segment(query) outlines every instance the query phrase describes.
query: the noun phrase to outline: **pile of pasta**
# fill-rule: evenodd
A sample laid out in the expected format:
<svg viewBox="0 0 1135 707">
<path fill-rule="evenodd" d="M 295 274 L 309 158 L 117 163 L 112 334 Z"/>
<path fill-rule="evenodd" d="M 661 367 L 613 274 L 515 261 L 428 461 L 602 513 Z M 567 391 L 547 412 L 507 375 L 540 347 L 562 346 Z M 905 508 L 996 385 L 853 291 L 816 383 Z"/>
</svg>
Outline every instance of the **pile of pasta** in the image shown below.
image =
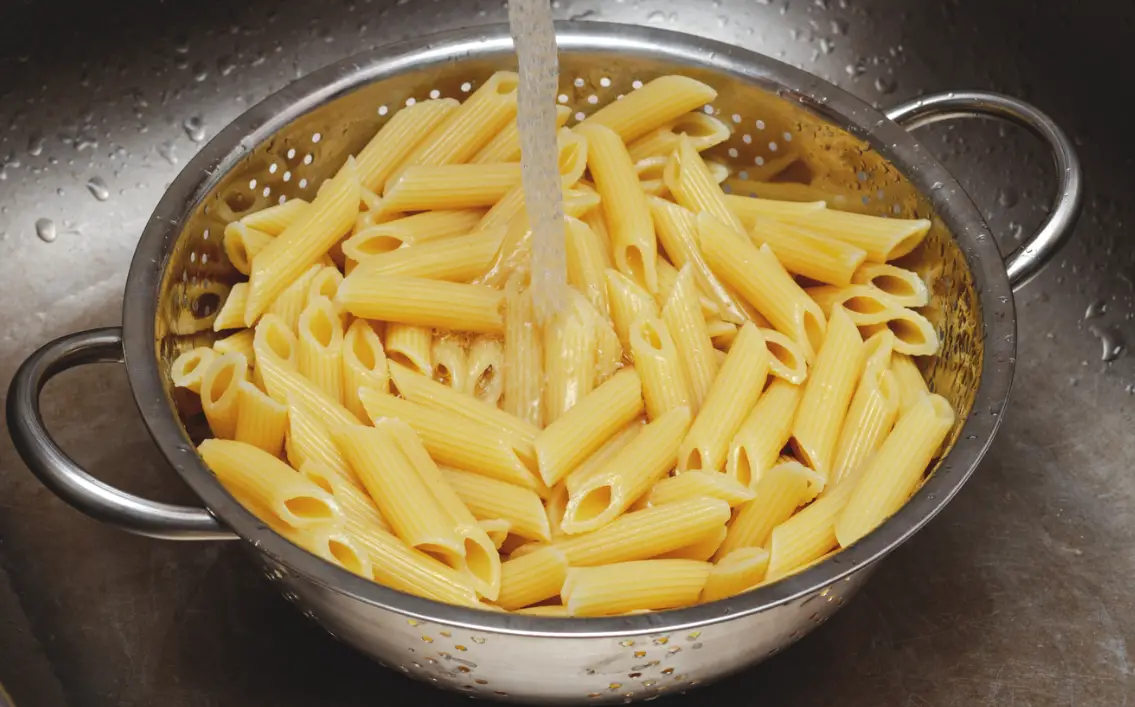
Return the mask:
<svg viewBox="0 0 1135 707">
<path fill-rule="evenodd" d="M 543 323 L 534 319 L 528 260 L 530 234 L 520 182 L 515 73 L 497 73 L 465 100 L 424 100 L 396 113 L 308 202 L 296 199 L 247 215 L 225 229 L 225 252 L 247 280 L 233 286 L 212 324 L 225 338 L 182 354 L 171 367 L 174 384 L 197 392 L 212 433 L 198 451 L 228 491 L 266 524 L 301 547 L 368 579 L 441 602 L 548 616 L 595 616 L 674 608 L 728 597 L 791 575 L 860 539 L 902 506 L 918 485 L 954 422 L 950 404 L 928 390 L 912 357 L 933 355 L 939 343 L 933 327 L 916 309 L 929 303 L 927 288 L 915 273 L 887 263 L 917 248 L 930 223 L 828 210 L 823 202 L 799 203 L 725 194 L 718 167 L 699 154 L 729 137 L 728 126 L 701 109 L 717 95 L 709 85 L 679 75 L 658 78 L 579 122 L 558 132 L 570 291 L 564 307 Z"/>
</svg>

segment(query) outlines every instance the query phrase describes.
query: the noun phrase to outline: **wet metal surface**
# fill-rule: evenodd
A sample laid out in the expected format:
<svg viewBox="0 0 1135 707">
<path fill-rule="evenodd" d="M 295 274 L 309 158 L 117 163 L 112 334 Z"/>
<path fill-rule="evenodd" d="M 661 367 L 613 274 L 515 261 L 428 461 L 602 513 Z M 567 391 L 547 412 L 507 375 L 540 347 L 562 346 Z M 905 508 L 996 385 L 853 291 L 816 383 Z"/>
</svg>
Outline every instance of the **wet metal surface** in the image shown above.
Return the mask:
<svg viewBox="0 0 1135 707">
<path fill-rule="evenodd" d="M 1135 394 L 1135 363 L 1125 347 L 1135 336 L 1135 245 L 1131 240 L 1134 141 L 1121 106 L 1133 99 L 1131 82 L 1111 81 L 1102 93 L 1091 80 L 1104 67 L 1128 67 L 1135 8 L 1103 0 L 1067 4 L 965 0 L 919 4 L 883 0 L 555 1 L 559 17 L 657 24 L 739 44 L 799 65 L 885 107 L 927 91 L 982 87 L 1024 96 L 1049 113 L 1077 140 L 1090 190 L 1078 236 L 1047 272 L 1018 294 L 1019 340 L 1016 386 L 1004 426 L 979 472 L 941 516 L 884 564 L 858 599 L 813 635 L 768 663 L 697 693 L 658 702 L 697 705 L 703 700 L 775 705 L 1125 705 L 1135 693 L 1135 587 Z M 118 323 L 122 288 L 136 237 L 167 184 L 201 143 L 247 107 L 295 77 L 366 47 L 423 32 L 504 19 L 502 4 L 461 1 L 221 3 L 203 2 L 20 5 L 0 13 L 0 393 L 23 356 L 48 339 L 73 330 Z M 0 677 L 18 703 L 29 707 L 159 705 L 170 707 L 461 704 L 466 698 L 434 691 L 379 668 L 331 639 L 285 604 L 235 545 L 179 544 L 132 537 L 79 516 L 34 481 L 3 434 L 0 438 L 0 554 L 7 581 L 0 581 Z M 45 390 L 44 413 L 63 445 L 99 477 L 162 501 L 192 501 L 149 443 L 120 369 L 106 365 L 63 375 Z M 926 129 L 919 137 L 957 174 L 1008 250 L 1039 221 L 1052 184 L 1047 156 L 1035 140 L 991 123 L 971 122 Z"/>
</svg>

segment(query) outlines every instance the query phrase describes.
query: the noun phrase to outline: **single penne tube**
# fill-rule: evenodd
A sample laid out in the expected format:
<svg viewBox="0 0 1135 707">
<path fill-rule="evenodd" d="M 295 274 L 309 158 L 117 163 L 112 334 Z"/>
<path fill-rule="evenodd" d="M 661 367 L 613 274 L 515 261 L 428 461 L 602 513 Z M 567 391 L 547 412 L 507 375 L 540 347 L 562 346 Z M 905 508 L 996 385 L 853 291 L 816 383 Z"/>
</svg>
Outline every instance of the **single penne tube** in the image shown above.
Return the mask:
<svg viewBox="0 0 1135 707">
<path fill-rule="evenodd" d="M 809 287 L 805 292 L 819 306 L 826 318 L 835 306 L 843 306 L 857 326 L 861 326 L 878 322 L 888 311 L 900 306 L 883 291 L 868 285 L 853 285 L 845 287 L 830 285 Z"/>
<path fill-rule="evenodd" d="M 251 227 L 244 223 L 238 221 L 229 223 L 224 229 L 224 248 L 229 261 L 238 272 L 245 275 L 250 273 L 252 259 L 272 241 L 274 237 L 264 232 Z"/>
<path fill-rule="evenodd" d="M 669 190 L 679 205 L 695 213 L 705 213 L 714 217 L 726 227 L 726 231 L 740 240 L 745 238 L 743 225 L 726 203 L 725 194 L 707 165 L 687 138 L 680 138 L 677 147 L 672 154 L 664 172 L 664 180 Z"/>
<path fill-rule="evenodd" d="M 553 539 L 561 537 L 565 535 L 562 529 L 562 523 L 567 503 L 569 499 L 569 493 L 564 482 L 553 486 L 545 504 L 545 509 L 548 519 L 550 532 Z"/>
<path fill-rule="evenodd" d="M 521 159 L 521 149 L 518 126 L 516 121 L 508 121 L 484 147 L 480 149 L 470 162 L 476 164 L 487 163 L 516 162 Z M 556 105 L 556 129 L 563 127 L 573 112 L 568 106 Z"/>
<path fill-rule="evenodd" d="M 342 512 L 345 527 L 351 534 L 357 534 L 369 528 L 378 528 L 389 533 L 393 532 L 390 526 L 373 500 L 365 490 L 360 488 L 351 480 L 316 460 L 308 460 L 299 469 L 300 474 L 332 496 Z"/>
<path fill-rule="evenodd" d="M 372 581 L 374 577 L 372 564 L 368 554 L 351 534 L 335 524 L 325 524 L 295 529 L 282 525 L 267 524 L 291 542 L 330 563 Z"/>
<path fill-rule="evenodd" d="M 405 162 L 406 158 L 451 115 L 459 108 L 459 102 L 451 98 L 441 98 L 418 102 L 394 113 L 360 152 L 356 158 L 360 183 L 369 191 L 380 192 L 387 180 L 396 169 Z"/>
<path fill-rule="evenodd" d="M 770 534 L 767 548 L 769 552 L 769 562 L 765 582 L 771 582 L 800 571 L 839 547 L 834 528 L 836 522 L 843 512 L 857 482 L 852 478 L 836 486 L 799 512 L 776 526 Z"/>
<path fill-rule="evenodd" d="M 641 158 L 632 157 L 641 188 L 649 197 L 658 198 L 670 197 L 669 192 L 664 182 L 663 177 L 665 167 L 669 160 L 669 153 L 663 155 Z"/>
<path fill-rule="evenodd" d="M 223 353 L 208 347 L 196 347 L 179 355 L 170 366 L 170 378 L 175 386 L 189 389 L 195 393 L 200 393 L 204 376 L 210 365 L 218 355 Z"/>
<path fill-rule="evenodd" d="M 574 290 L 569 290 L 565 308 L 555 313 L 544 326 L 544 359 L 543 366 L 545 373 L 543 400 L 545 424 L 552 424 L 594 389 L 597 382 L 597 332 L 593 312 L 583 295 Z"/>
<path fill-rule="evenodd" d="M 702 255 L 698 241 L 698 228 L 696 214 L 666 199 L 650 198 L 649 202 L 660 245 L 676 267 L 680 269 L 689 264 L 692 268 L 699 291 L 716 303 L 722 316 L 738 325 L 748 319 L 744 308 L 729 290 L 718 279 Z"/>
<path fill-rule="evenodd" d="M 610 242 L 605 223 L 602 219 L 602 210 L 597 208 L 601 201 L 597 192 L 592 189 L 583 189 L 578 182 L 574 187 L 564 190 L 563 197 L 564 215 L 583 220 L 594 230 L 599 227 L 602 232 L 595 231 L 604 244 L 605 253 L 609 256 Z M 598 218 L 593 217 L 598 213 Z"/>
<path fill-rule="evenodd" d="M 234 352 L 242 353 L 250 366 L 255 366 L 254 340 L 255 332 L 250 329 L 245 329 L 217 341 L 213 345 L 212 350 L 219 355 Z"/>
<path fill-rule="evenodd" d="M 679 75 L 667 75 L 655 79 L 627 94 L 620 100 L 611 102 L 585 119 L 580 126 L 601 125 L 615 132 L 622 141 L 630 143 L 653 130 L 711 102 L 716 98 L 717 92 L 710 86 L 694 79 Z"/>
<path fill-rule="evenodd" d="M 630 325 L 642 315 L 657 317 L 659 313 L 657 304 L 652 295 L 641 286 L 625 275 L 613 269 L 607 269 L 606 274 L 609 312 L 616 332 L 624 348 L 630 349 Z"/>
<path fill-rule="evenodd" d="M 404 165 L 438 165 L 459 164 L 469 161 L 503 128 L 516 117 L 517 105 L 517 93 L 519 78 L 515 72 L 499 71 L 490 77 L 458 107 L 450 113 L 436 129 L 412 151 L 405 161 Z"/>
<path fill-rule="evenodd" d="M 743 593 L 757 586 L 765 576 L 769 561 L 769 553 L 762 548 L 744 547 L 733 551 L 717 562 L 712 568 L 699 600 L 702 604 L 723 599 Z"/>
<path fill-rule="evenodd" d="M 631 324 L 630 348 L 635 367 L 641 379 L 648 419 L 657 420 L 670 411 L 679 408 L 690 409 L 691 397 L 685 371 L 676 346 L 665 323 L 661 319 L 650 317 L 641 317 Z"/>
<path fill-rule="evenodd" d="M 349 276 L 340 286 L 337 299 L 349 313 L 361 318 L 415 325 L 485 333 L 504 333 L 502 313 L 503 293 L 481 285 L 462 284 L 412 277 L 387 275 L 380 278 L 353 280 Z"/>
<path fill-rule="evenodd" d="M 603 241 L 583 222 L 569 216 L 566 220 L 566 250 L 568 283 L 580 291 L 596 311 L 605 317 L 609 317 L 606 275 L 606 271 L 610 264 Z"/>
<path fill-rule="evenodd" d="M 433 557 L 412 548 L 396 536 L 378 528 L 372 528 L 350 532 L 358 547 L 370 558 L 374 581 L 400 591 L 447 603 L 470 606 L 478 606 L 477 596 L 465 577 Z"/>
<path fill-rule="evenodd" d="M 317 263 L 306 270 L 293 282 L 281 292 L 264 313 L 280 317 L 292 331 L 296 330 L 300 316 L 306 307 L 311 285 L 324 266 Z"/>
<path fill-rule="evenodd" d="M 482 475 L 445 467 L 442 472 L 446 481 L 477 519 L 501 519 L 509 523 L 509 532 L 534 541 L 550 541 L 551 533 L 548 517 L 540 497 L 531 490 L 496 480 Z"/>
<path fill-rule="evenodd" d="M 628 151 L 635 162 L 655 156 L 669 156 L 677 147 L 681 137 L 685 136 L 696 150 L 703 151 L 722 143 L 729 139 L 731 133 L 728 125 L 718 119 L 699 111 L 695 111 L 686 114 L 650 132 L 628 145 Z"/>
<path fill-rule="evenodd" d="M 455 530 L 455 522 L 440 504 L 411 461 L 402 450 L 395 432 L 407 424 L 396 419 L 377 419 L 373 428 L 356 425 L 332 430 L 332 437 L 345 458 L 397 535 L 409 545 L 437 557 L 450 566 L 459 566 L 466 548 Z"/>
<path fill-rule="evenodd" d="M 917 273 L 891 264 L 868 262 L 860 266 L 852 276 L 851 283 L 872 286 L 888 294 L 895 303 L 905 307 L 921 307 L 929 304 L 930 296 L 927 285 Z"/>
<path fill-rule="evenodd" d="M 656 265 L 659 281 L 659 289 L 654 298 L 660 307 L 665 303 L 677 282 L 679 270 L 660 255 L 657 259 Z M 697 296 L 702 317 L 708 320 L 713 317 L 718 317 L 721 313 L 721 308 L 717 303 L 703 293 L 698 292 Z"/>
<path fill-rule="evenodd" d="M 708 396 L 718 371 L 718 364 L 713 353 L 714 348 L 710 333 L 696 301 L 693 265 L 687 264 L 681 270 L 674 287 L 662 308 L 661 317 L 671 336 L 684 372 L 684 380 L 688 386 L 689 404 L 693 413 L 697 415 Z"/>
<path fill-rule="evenodd" d="M 754 499 L 740 506 L 728 526 L 728 535 L 715 556 L 719 559 L 742 547 L 765 547 L 774 528 L 792 516 L 797 509 L 815 497 L 820 480 L 817 474 L 795 460 L 780 462 L 763 474 L 756 486 Z"/>
<path fill-rule="evenodd" d="M 483 213 L 476 209 L 450 210 L 427 211 L 359 229 L 342 243 L 343 254 L 350 259 L 363 262 L 373 257 L 394 252 L 406 246 L 418 246 L 471 233 L 476 230 Z"/>
<path fill-rule="evenodd" d="M 349 232 L 354 223 L 359 210 L 359 183 L 354 159 L 349 157 L 345 165 L 294 222 L 254 257 L 251 268 L 245 316 L 245 326 L 252 326 L 268 308 L 279 294 L 322 257 Z"/>
<path fill-rule="evenodd" d="M 548 617 L 565 618 L 569 616 L 566 607 L 561 604 L 541 604 L 539 605 L 531 606 L 516 610 L 515 613 L 523 615 L 543 617 Z"/>
<path fill-rule="evenodd" d="M 758 218 L 778 217 L 786 215 L 805 214 L 824 209 L 826 203 L 822 201 L 812 201 L 798 202 L 746 196 L 735 193 L 725 195 L 725 203 L 739 219 L 746 230 L 752 229 Z"/>
<path fill-rule="evenodd" d="M 715 554 L 727 535 L 727 530 L 725 526 L 721 526 L 691 543 L 680 548 L 659 555 L 654 559 L 674 559 L 693 560 L 707 563 Z"/>
<path fill-rule="evenodd" d="M 604 245 L 604 252 L 610 254 L 611 252 L 611 240 L 605 217 L 602 209 L 596 208 L 590 208 L 578 217 L 587 224 Z M 601 201 L 597 192 L 585 192 L 582 194 L 593 196 L 596 207 Z"/>
<path fill-rule="evenodd" d="M 887 218 L 827 209 L 805 213 L 785 214 L 776 217 L 823 236 L 837 239 L 867 251 L 867 260 L 882 263 L 899 258 L 911 252 L 922 242 L 929 230 L 931 223 L 925 219 L 907 219 Z"/>
<path fill-rule="evenodd" d="M 663 559 L 619 563 L 598 567 L 570 568 L 560 594 L 570 616 L 598 616 L 615 615 L 637 610 L 657 611 L 691 605 L 697 602 L 713 567 L 709 563 L 690 560 Z"/>
<path fill-rule="evenodd" d="M 568 495 L 573 494 L 587 481 L 604 468 L 609 462 L 613 458 L 636 437 L 645 423 L 644 419 L 636 419 L 627 424 L 604 442 L 600 447 L 581 462 L 563 479 L 563 486 L 568 490 Z"/>
<path fill-rule="evenodd" d="M 728 504 L 718 499 L 700 498 L 632 512 L 623 515 L 598 530 L 574 536 L 568 536 L 556 541 L 553 546 L 562 550 L 571 566 L 594 566 L 650 558 L 688 545 L 691 539 L 703 538 L 727 522 L 731 516 Z"/>
<path fill-rule="evenodd" d="M 339 507 L 331 496 L 271 454 L 249 444 L 232 440 L 207 439 L 198 446 L 198 452 L 221 483 L 237 496 L 250 498 L 259 507 L 264 508 L 289 527 L 298 528 L 334 523 L 340 515 Z"/>
<path fill-rule="evenodd" d="M 865 348 L 859 332 L 843 308 L 837 307 L 831 311 L 826 335 L 804 387 L 799 405 L 793 421 L 790 443 L 797 457 L 830 482 L 836 444 L 863 367 Z"/>
<path fill-rule="evenodd" d="M 503 387 L 503 408 L 506 412 L 539 428 L 543 427 L 543 335 L 535 319 L 530 292 L 521 288 L 521 277 L 516 275 L 508 279 L 505 289 L 505 321 Z"/>
<path fill-rule="evenodd" d="M 875 317 L 865 317 L 861 319 L 878 319 L 875 321 L 858 325 L 863 336 L 868 337 L 888 328 L 895 336 L 894 348 L 896 352 L 912 356 L 931 356 L 938 352 L 940 341 L 933 324 L 924 316 L 910 309 L 895 307 Z"/>
<path fill-rule="evenodd" d="M 319 270 L 308 286 L 307 303 L 318 297 L 324 297 L 333 302 L 339 286 L 344 278 L 337 266 L 327 266 Z M 344 326 L 346 326 L 346 318 L 341 309 L 335 307 L 335 311 L 339 314 Z"/>
<path fill-rule="evenodd" d="M 575 129 L 588 140 L 588 166 L 595 181 L 611 240 L 615 267 L 651 293 L 656 292 L 658 287 L 655 263 L 657 244 L 653 221 L 633 163 L 619 135 L 602 125 L 589 125 L 585 122 Z"/>
<path fill-rule="evenodd" d="M 265 391 L 275 400 L 290 406 L 295 402 L 304 405 L 328 427 L 340 425 L 358 424 L 360 420 L 337 400 L 329 396 L 326 392 L 300 373 L 293 362 L 281 354 L 298 349 L 298 343 L 293 335 L 286 329 L 278 318 L 268 315 L 258 325 L 254 346 L 259 364 L 256 369 L 264 384 Z"/>
<path fill-rule="evenodd" d="M 803 276 L 815 281 L 840 286 L 850 286 L 853 275 L 866 258 L 866 251 L 839 240 L 817 234 L 794 225 L 767 218 L 758 218 L 749 233 L 753 243 L 759 246 L 767 245 L 789 273 Z"/>
<path fill-rule="evenodd" d="M 274 400 L 248 380 L 241 380 L 238 385 L 238 409 L 237 422 L 233 439 L 259 448 L 275 457 L 279 457 L 283 450 L 285 434 L 288 426 L 288 407 Z"/>
<path fill-rule="evenodd" d="M 480 519 L 479 523 L 482 529 L 494 544 L 499 551 L 505 541 L 508 537 L 511 526 L 509 522 L 502 519 Z"/>
<path fill-rule="evenodd" d="M 271 237 L 276 237 L 285 231 L 306 209 L 309 203 L 302 198 L 292 198 L 281 204 L 269 207 L 249 214 L 240 219 L 239 223 L 247 227 L 261 232 Z"/>
<path fill-rule="evenodd" d="M 540 476 L 548 487 L 556 485 L 573 469 L 602 446 L 605 441 L 641 414 L 644 410 L 641 380 L 634 370 L 622 370 L 583 398 L 563 415 L 543 429 L 534 442 Z"/>
<path fill-rule="evenodd" d="M 850 475 L 868 460 L 891 430 L 898 416 L 900 395 L 895 375 L 889 370 L 865 372 L 849 408 L 845 423 L 837 443 L 831 474 L 831 484 L 838 484 Z"/>
<path fill-rule="evenodd" d="M 568 563 L 565 554 L 554 546 L 545 546 L 535 551 L 507 561 L 501 564 L 501 591 L 495 604 L 509 611 L 520 609 L 557 596 L 562 589 L 568 570 Z"/>
<path fill-rule="evenodd" d="M 752 489 L 756 487 L 764 473 L 775 465 L 781 451 L 790 440 L 792 425 L 802 393 L 802 386 L 794 385 L 782 379 L 775 379 L 765 390 L 730 442 L 726 466 L 727 475 L 745 487 Z"/>
<path fill-rule="evenodd" d="M 600 384 L 606 381 L 624 365 L 624 353 L 622 345 L 612 324 L 607 318 L 592 308 L 592 317 L 596 330 L 596 364 L 597 372 L 596 383 Z"/>
<path fill-rule="evenodd" d="M 648 506 L 658 506 L 699 497 L 717 498 L 726 501 L 732 508 L 754 499 L 754 492 L 751 488 L 724 474 L 714 472 L 688 471 L 677 475 L 663 478 L 653 486 L 645 497 L 645 501 Z"/>
<path fill-rule="evenodd" d="M 441 385 L 455 392 L 462 393 L 466 386 L 467 366 L 467 353 L 463 343 L 455 335 L 446 335 L 435 336 L 431 350 L 431 357 L 434 364 L 434 379 Z"/>
<path fill-rule="evenodd" d="M 705 471 L 719 471 L 724 467 L 731 440 L 759 398 L 767 377 L 769 355 L 760 331 L 751 323 L 747 323 L 741 330 L 678 452 L 678 468 L 682 471 L 697 469 Z"/>
<path fill-rule="evenodd" d="M 289 398 L 288 407 L 288 431 L 285 437 L 285 448 L 287 460 L 293 468 L 302 469 L 310 463 L 314 463 L 333 472 L 340 478 L 345 479 L 361 490 L 366 491 L 362 483 L 355 474 L 332 439 L 330 430 L 323 421 L 300 401 Z"/>
<path fill-rule="evenodd" d="M 358 395 L 359 388 L 366 387 L 381 392 L 387 392 L 389 388 L 388 363 L 381 340 L 370 325 L 365 320 L 357 319 L 351 324 L 344 336 L 342 358 L 343 402 L 352 413 L 361 419 L 365 419 L 366 415 Z"/>
<path fill-rule="evenodd" d="M 524 463 L 508 437 L 499 434 L 493 428 L 470 421 L 454 413 L 429 408 L 392 396 L 363 388 L 359 395 L 372 421 L 386 417 L 404 420 L 418 433 L 430 454 L 438 463 L 477 473 L 542 493 L 547 489 Z"/>
<path fill-rule="evenodd" d="M 890 369 L 894 375 L 899 394 L 899 413 L 904 414 L 923 397 L 930 393 L 927 383 L 913 358 L 908 355 L 895 352 L 892 356 Z"/>
<path fill-rule="evenodd" d="M 489 230 L 507 226 L 515 219 L 519 217 L 525 217 L 527 213 L 523 187 L 521 183 L 517 183 L 510 188 L 484 215 L 477 223 L 476 230 Z"/>
<path fill-rule="evenodd" d="M 321 296 L 311 301 L 300 316 L 297 328 L 297 363 L 299 372 L 324 392 L 330 398 L 341 403 L 344 399 L 343 378 L 343 342 L 344 336 L 341 321 L 330 300 Z"/>
<path fill-rule="evenodd" d="M 400 422 L 389 427 L 399 448 L 416 471 L 450 521 L 463 545 L 458 568 L 469 574 L 476 592 L 487 599 L 496 600 L 500 589 L 500 558 L 494 544 L 480 525 L 476 518 L 449 484 L 415 432 L 409 425 Z"/>
<path fill-rule="evenodd" d="M 787 335 L 775 330 L 764 328 L 760 329 L 770 354 L 770 374 L 795 385 L 800 385 L 805 381 L 808 375 L 808 369 L 803 348 L 795 341 Z"/>
<path fill-rule="evenodd" d="M 493 206 L 520 182 L 520 167 L 518 163 L 502 163 L 481 165 L 453 164 L 430 166 L 421 165 L 409 167 L 401 171 L 388 186 L 383 201 L 383 209 L 398 212 L 468 209 Z"/>
<path fill-rule="evenodd" d="M 233 285 L 218 312 L 213 322 L 213 330 L 217 332 L 233 329 L 244 329 L 244 308 L 247 301 L 248 285 L 245 281 Z"/>
<path fill-rule="evenodd" d="M 239 395 L 240 383 L 246 380 L 248 375 L 247 361 L 238 352 L 215 357 L 206 369 L 200 385 L 201 404 L 210 428 L 216 437 L 230 440 L 235 437 L 239 413 Z"/>
<path fill-rule="evenodd" d="M 503 393 L 504 369 L 504 351 L 501 341 L 497 338 L 484 335 L 476 336 L 469 346 L 465 393 L 470 396 L 496 409 Z"/>
<path fill-rule="evenodd" d="M 397 363 L 428 377 L 433 377 L 432 345 L 433 341 L 433 332 L 431 327 L 391 322 L 386 325 L 384 348 L 390 363 Z"/>
<path fill-rule="evenodd" d="M 923 397 L 899 418 L 893 429 L 870 459 L 862 466 L 846 506 L 835 525 L 835 535 L 841 547 L 847 547 L 866 535 L 900 508 L 916 489 L 934 455 L 953 426 L 955 414 L 949 402 L 941 396 L 932 394 Z"/>
<path fill-rule="evenodd" d="M 707 261 L 723 282 L 732 287 L 766 318 L 774 328 L 786 334 L 804 349 L 806 358 L 811 361 L 823 338 L 826 321 L 819 307 L 791 277 L 767 246 L 757 247 L 736 237 L 726 225 L 704 212 L 698 218 L 700 243 Z"/>
<path fill-rule="evenodd" d="M 690 415 L 687 407 L 675 407 L 648 424 L 599 471 L 581 485 L 569 498 L 561 526 L 568 535 L 586 532 L 605 526 L 621 514 L 652 487 L 656 481 L 672 468 L 675 455 L 690 422 Z"/>
</svg>

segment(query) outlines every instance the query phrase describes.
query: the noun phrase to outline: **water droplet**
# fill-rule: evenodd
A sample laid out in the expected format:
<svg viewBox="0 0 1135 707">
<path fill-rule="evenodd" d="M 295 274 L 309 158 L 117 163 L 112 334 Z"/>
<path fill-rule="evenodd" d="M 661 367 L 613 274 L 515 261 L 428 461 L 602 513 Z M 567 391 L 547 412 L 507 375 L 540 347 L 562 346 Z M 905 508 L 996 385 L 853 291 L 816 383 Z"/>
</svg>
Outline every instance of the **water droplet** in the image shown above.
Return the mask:
<svg viewBox="0 0 1135 707">
<path fill-rule="evenodd" d="M 880 93 L 887 95 L 893 93 L 897 87 L 897 83 L 893 77 L 885 76 L 880 76 L 875 79 L 874 84 L 875 89 Z"/>
<path fill-rule="evenodd" d="M 647 21 L 653 23 L 663 23 L 666 19 L 666 14 L 661 11 L 656 10 L 647 15 Z"/>
<path fill-rule="evenodd" d="M 184 121 L 183 126 L 186 134 L 193 142 L 198 143 L 203 142 L 206 136 L 204 122 L 199 116 L 192 116 Z"/>
<path fill-rule="evenodd" d="M 852 64 L 847 64 L 844 69 L 848 76 L 853 78 L 857 78 L 866 72 L 866 68 L 860 60 Z"/>
<path fill-rule="evenodd" d="M 847 20 L 843 18 L 836 18 L 831 21 L 831 29 L 834 34 L 839 35 L 845 35 L 849 28 L 849 24 Z"/>
<path fill-rule="evenodd" d="M 1010 208 L 1018 204 L 1019 198 L 1017 191 L 1011 187 L 1006 187 L 999 192 L 998 197 L 998 204 L 1003 207 Z"/>
<path fill-rule="evenodd" d="M 822 51 L 825 55 L 830 54 L 835 50 L 835 44 L 831 40 L 825 37 L 820 39 L 820 47 Z"/>
<path fill-rule="evenodd" d="M 160 143 L 156 149 L 160 156 L 172 165 L 176 165 L 180 162 L 175 152 L 176 146 L 170 142 Z"/>
<path fill-rule="evenodd" d="M 31 156 L 38 156 L 42 154 L 45 144 L 45 139 L 40 133 L 35 133 L 29 138 L 27 150 Z"/>
<path fill-rule="evenodd" d="M 194 79 L 198 82 L 204 82 L 208 77 L 208 70 L 203 62 L 196 62 L 193 67 Z"/>
<path fill-rule="evenodd" d="M 38 218 L 35 223 L 35 228 L 37 236 L 45 242 L 50 243 L 55 241 L 57 236 L 57 230 L 54 221 L 48 218 Z"/>
<path fill-rule="evenodd" d="M 105 201 L 109 198 L 110 194 L 108 187 L 104 180 L 98 176 L 93 176 L 86 184 L 88 191 L 99 201 Z"/>
<path fill-rule="evenodd" d="M 1101 328 L 1093 325 L 1088 329 L 1094 336 L 1100 340 L 1102 349 L 1101 356 L 1101 360 L 1107 364 L 1117 359 L 1123 352 L 1125 347 L 1117 332 L 1109 328 Z"/>
<path fill-rule="evenodd" d="M 1101 299 L 1098 299 L 1089 304 L 1084 314 L 1084 319 L 1089 319 L 1101 316 L 1107 311 L 1107 305 L 1105 301 Z"/>
<path fill-rule="evenodd" d="M 1010 234 L 1014 239 L 1018 241 L 1022 240 L 1023 236 L 1023 226 L 1016 222 L 1010 222 L 1008 226 Z"/>
</svg>

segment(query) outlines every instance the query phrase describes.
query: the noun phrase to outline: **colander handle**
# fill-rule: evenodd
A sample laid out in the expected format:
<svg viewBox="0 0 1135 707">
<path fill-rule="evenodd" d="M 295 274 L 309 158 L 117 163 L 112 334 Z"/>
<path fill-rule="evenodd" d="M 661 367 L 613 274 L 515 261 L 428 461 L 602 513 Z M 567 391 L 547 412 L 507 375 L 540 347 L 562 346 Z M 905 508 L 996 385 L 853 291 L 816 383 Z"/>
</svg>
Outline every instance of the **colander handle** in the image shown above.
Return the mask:
<svg viewBox="0 0 1135 707">
<path fill-rule="evenodd" d="M 1083 172 L 1074 148 L 1068 137 L 1050 117 L 1029 103 L 998 93 L 974 91 L 955 91 L 922 97 L 887 110 L 887 116 L 901 126 L 911 129 L 949 119 L 977 117 L 993 117 L 1022 126 L 1047 143 L 1053 154 L 1058 184 L 1050 213 L 1033 236 L 1005 259 L 1008 278 L 1014 291 L 1025 285 L 1046 266 L 1071 236 L 1080 212 L 1083 196 Z"/>
<path fill-rule="evenodd" d="M 236 539 L 236 535 L 222 526 L 206 509 L 155 502 L 135 496 L 96 479 L 75 463 L 52 438 L 43 421 L 39 399 L 42 388 L 52 377 L 66 370 L 85 364 L 124 361 L 122 330 L 115 327 L 85 331 L 65 336 L 47 344 L 31 355 L 20 367 L 13 378 L 6 401 L 6 410 L 10 433 L 16 449 L 24 461 L 41 482 L 62 499 L 88 516 L 136 534 L 165 539 L 188 540 L 213 540 Z"/>
</svg>

